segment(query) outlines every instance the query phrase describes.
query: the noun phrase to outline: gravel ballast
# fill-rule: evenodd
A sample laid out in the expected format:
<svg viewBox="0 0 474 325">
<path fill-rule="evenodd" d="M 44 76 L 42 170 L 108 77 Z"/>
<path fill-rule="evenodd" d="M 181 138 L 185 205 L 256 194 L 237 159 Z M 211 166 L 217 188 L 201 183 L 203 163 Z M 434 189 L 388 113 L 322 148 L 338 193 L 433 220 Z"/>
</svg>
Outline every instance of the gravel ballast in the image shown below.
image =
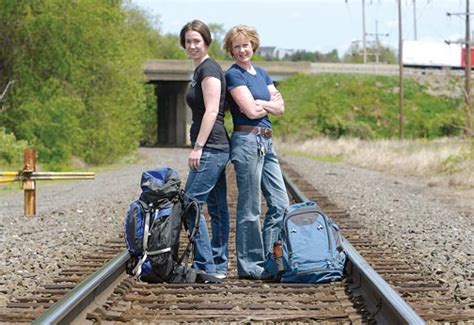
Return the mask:
<svg viewBox="0 0 474 325">
<path fill-rule="evenodd" d="M 0 196 L 0 242 L 2 253 L 0 288 L 0 306 L 4 306 L 11 299 L 35 289 L 40 285 L 49 282 L 63 268 L 83 254 L 109 239 L 116 238 L 122 233 L 124 215 L 130 202 L 138 197 L 141 173 L 146 170 L 168 166 L 177 169 L 184 183 L 187 173 L 187 157 L 190 149 L 139 149 L 144 158 L 142 163 L 129 164 L 116 170 L 99 172 L 94 180 L 42 183 L 37 185 L 37 217 L 23 217 L 23 191 Z M 372 229 L 388 244 L 404 254 L 417 254 L 425 274 L 433 274 L 442 282 L 449 283 L 453 293 L 458 299 L 464 299 L 472 288 L 473 270 L 472 248 L 473 206 L 459 199 L 448 199 L 453 195 L 448 188 L 432 188 L 420 179 L 405 177 L 397 177 L 353 167 L 346 164 L 321 162 L 299 157 L 284 156 L 283 159 L 336 204 L 358 218 L 363 225 Z"/>
<path fill-rule="evenodd" d="M 458 301 L 464 301 L 472 295 L 474 269 L 473 252 L 473 229 L 474 199 L 471 192 L 455 192 L 451 189 L 430 186 L 430 182 L 421 178 L 394 176 L 375 171 L 367 170 L 340 163 L 330 163 L 317 161 L 302 157 L 284 157 L 285 161 L 292 165 L 296 170 L 320 191 L 341 208 L 348 210 L 352 217 L 377 235 L 378 239 L 394 250 L 399 252 L 402 257 L 406 256 L 409 264 L 428 276 L 433 276 L 441 283 L 447 283 L 450 288 L 450 294 Z"/>
</svg>

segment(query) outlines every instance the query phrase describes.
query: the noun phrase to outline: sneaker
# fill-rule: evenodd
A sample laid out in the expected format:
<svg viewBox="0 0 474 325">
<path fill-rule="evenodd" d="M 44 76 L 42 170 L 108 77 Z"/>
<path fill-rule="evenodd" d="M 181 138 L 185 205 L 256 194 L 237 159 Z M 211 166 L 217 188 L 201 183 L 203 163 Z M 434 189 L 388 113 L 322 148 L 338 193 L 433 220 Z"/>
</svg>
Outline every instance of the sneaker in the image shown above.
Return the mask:
<svg viewBox="0 0 474 325">
<path fill-rule="evenodd" d="M 197 272 L 196 277 L 196 282 L 199 283 L 222 283 L 222 279 L 224 279 L 217 276 L 219 275 L 215 273 L 209 274 L 206 273 L 202 271 L 201 272 Z"/>
<path fill-rule="evenodd" d="M 227 277 L 225 273 L 216 273 L 218 274 L 213 274 L 213 276 L 219 279 L 226 279 L 226 277 Z"/>
<path fill-rule="evenodd" d="M 261 273 L 257 275 L 239 275 L 239 278 L 243 279 L 256 280 L 273 280 L 274 278 L 271 273 L 270 273 L 265 270 Z"/>
</svg>

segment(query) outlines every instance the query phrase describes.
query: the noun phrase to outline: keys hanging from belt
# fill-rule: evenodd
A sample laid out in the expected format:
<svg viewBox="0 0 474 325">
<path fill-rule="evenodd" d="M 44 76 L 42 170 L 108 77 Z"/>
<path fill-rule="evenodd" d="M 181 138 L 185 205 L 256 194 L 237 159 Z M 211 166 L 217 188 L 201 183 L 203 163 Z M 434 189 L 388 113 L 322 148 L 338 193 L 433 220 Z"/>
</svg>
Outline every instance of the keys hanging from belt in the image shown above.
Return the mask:
<svg viewBox="0 0 474 325">
<path fill-rule="evenodd" d="M 260 157 L 263 157 L 265 154 L 265 147 L 263 143 L 264 142 L 259 142 L 258 145 L 258 153 Z"/>
</svg>

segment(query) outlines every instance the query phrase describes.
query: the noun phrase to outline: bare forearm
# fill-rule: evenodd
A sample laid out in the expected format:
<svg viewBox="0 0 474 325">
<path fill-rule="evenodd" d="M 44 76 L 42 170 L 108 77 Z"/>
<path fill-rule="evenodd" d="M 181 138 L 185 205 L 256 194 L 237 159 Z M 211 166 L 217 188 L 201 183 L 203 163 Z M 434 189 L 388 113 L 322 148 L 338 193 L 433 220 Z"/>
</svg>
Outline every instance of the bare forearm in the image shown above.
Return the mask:
<svg viewBox="0 0 474 325">
<path fill-rule="evenodd" d="M 257 102 L 265 111 L 271 114 L 276 115 L 282 115 L 284 112 L 285 106 L 284 108 L 284 103 L 283 99 L 279 99 L 277 100 L 266 101 L 258 100 Z"/>
</svg>

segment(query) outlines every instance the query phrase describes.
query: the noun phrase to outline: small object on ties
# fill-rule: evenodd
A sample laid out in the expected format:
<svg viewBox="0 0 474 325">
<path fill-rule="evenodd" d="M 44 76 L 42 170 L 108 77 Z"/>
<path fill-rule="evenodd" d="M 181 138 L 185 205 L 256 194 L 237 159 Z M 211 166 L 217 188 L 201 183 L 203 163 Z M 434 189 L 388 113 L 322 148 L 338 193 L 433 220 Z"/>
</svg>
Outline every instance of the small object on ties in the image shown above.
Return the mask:
<svg viewBox="0 0 474 325">
<path fill-rule="evenodd" d="M 283 273 L 284 269 L 283 260 L 282 242 L 279 240 L 275 242 L 273 248 L 273 252 L 277 268 L 277 270 L 278 274 L 279 274 Z"/>
</svg>

